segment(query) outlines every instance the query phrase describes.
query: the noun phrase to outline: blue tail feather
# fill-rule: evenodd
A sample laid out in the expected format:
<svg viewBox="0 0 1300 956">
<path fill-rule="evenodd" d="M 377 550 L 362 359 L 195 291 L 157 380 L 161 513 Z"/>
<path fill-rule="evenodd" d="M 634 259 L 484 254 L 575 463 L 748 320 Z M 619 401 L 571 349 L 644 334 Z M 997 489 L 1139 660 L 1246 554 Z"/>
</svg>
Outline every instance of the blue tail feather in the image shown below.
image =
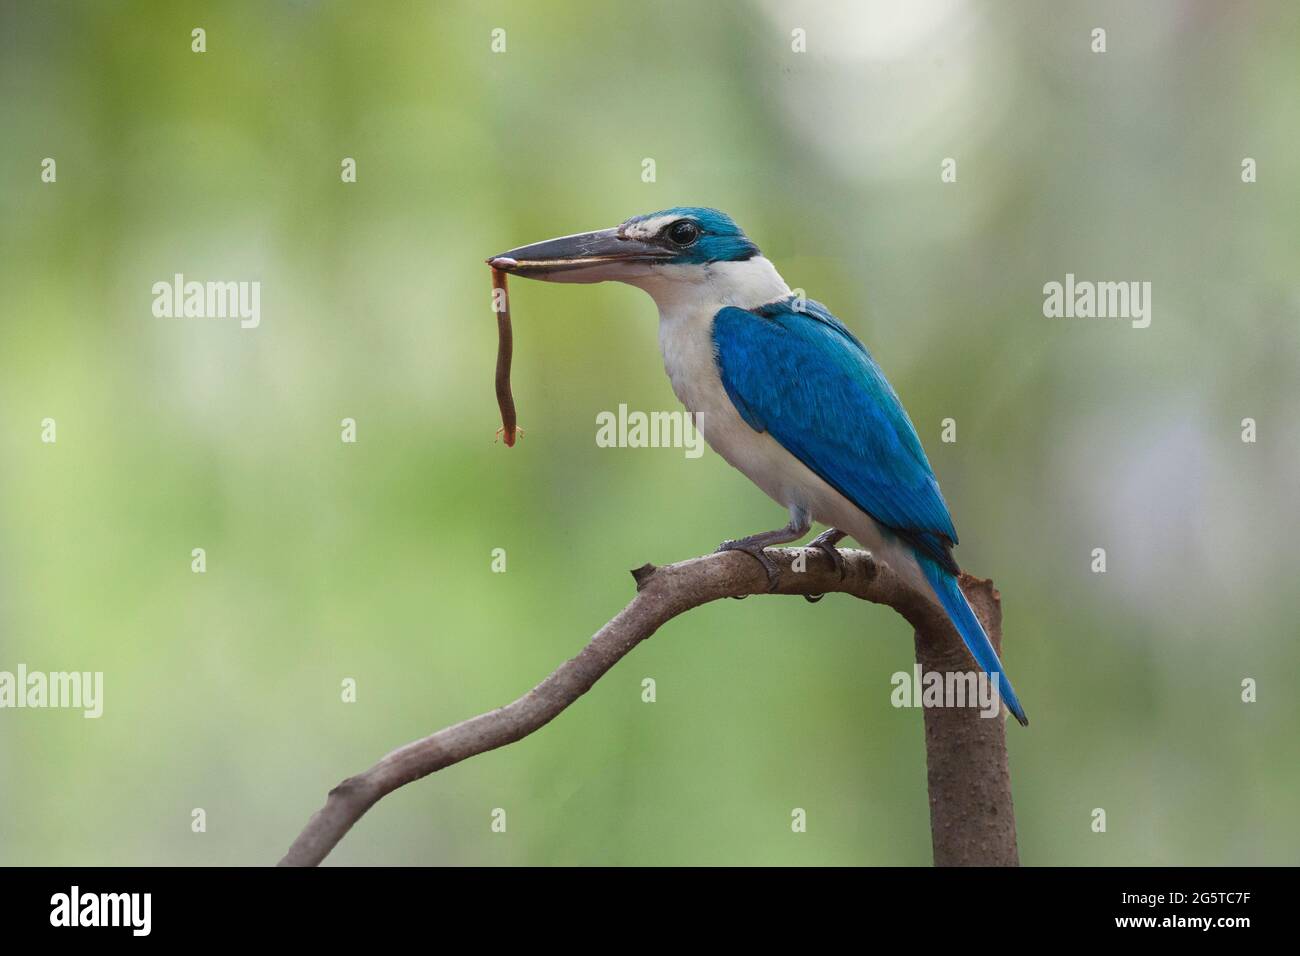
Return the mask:
<svg viewBox="0 0 1300 956">
<path fill-rule="evenodd" d="M 949 573 L 927 556 L 918 553 L 917 560 L 943 607 L 978 665 L 990 676 L 997 676 L 1000 695 L 1009 710 L 1021 724 L 1027 726 L 1028 721 L 994 648 L 960 588 L 956 577 Z"/>
</svg>

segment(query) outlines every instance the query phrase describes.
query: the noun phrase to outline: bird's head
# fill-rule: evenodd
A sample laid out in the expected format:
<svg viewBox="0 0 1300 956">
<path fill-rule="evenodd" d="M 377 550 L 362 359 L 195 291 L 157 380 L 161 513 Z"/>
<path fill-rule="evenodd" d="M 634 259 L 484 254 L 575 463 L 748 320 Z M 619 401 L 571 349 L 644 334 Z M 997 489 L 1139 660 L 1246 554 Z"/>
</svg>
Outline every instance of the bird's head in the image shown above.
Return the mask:
<svg viewBox="0 0 1300 956">
<path fill-rule="evenodd" d="M 700 207 L 677 207 L 632 218 L 613 228 L 547 240 L 514 249 L 486 260 L 493 268 L 515 275 L 552 281 L 586 283 L 614 280 L 639 285 L 648 279 L 676 274 L 685 279 L 715 263 L 748 261 L 759 255 L 758 248 L 729 216 L 715 209 Z"/>
</svg>

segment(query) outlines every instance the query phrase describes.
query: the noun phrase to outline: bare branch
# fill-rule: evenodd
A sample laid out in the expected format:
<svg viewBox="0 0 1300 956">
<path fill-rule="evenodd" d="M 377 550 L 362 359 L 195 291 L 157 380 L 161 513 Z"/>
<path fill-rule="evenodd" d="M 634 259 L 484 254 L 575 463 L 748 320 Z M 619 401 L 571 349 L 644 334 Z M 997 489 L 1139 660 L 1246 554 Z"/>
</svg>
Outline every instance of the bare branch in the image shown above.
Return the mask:
<svg viewBox="0 0 1300 956">
<path fill-rule="evenodd" d="M 473 756 L 515 742 L 543 727 L 582 695 L 617 662 L 669 620 L 693 608 L 723 598 L 767 593 L 767 576 L 753 558 L 737 552 L 724 552 L 657 568 L 649 564 L 633 571 L 638 593 L 620 613 L 597 632 L 577 656 L 565 662 L 535 688 L 508 705 L 457 724 L 395 750 L 366 771 L 335 786 L 280 862 L 284 866 L 317 866 L 370 807 L 397 788 Z M 842 550 L 846 570 L 842 581 L 826 555 L 815 549 L 769 549 L 768 553 L 782 571 L 777 593 L 811 596 L 838 591 L 895 608 L 920 632 L 936 635 L 936 641 L 959 641 L 954 631 L 930 600 L 912 590 L 890 567 L 863 551 Z M 1001 747 L 1001 767 L 1006 763 L 1001 720 L 982 722 L 997 725 L 997 745 Z M 968 719 L 979 720 L 974 711 L 961 711 Z M 800 572 L 791 568 L 797 558 L 805 568 Z M 1005 814 L 1010 817 L 1009 789 Z"/>
</svg>

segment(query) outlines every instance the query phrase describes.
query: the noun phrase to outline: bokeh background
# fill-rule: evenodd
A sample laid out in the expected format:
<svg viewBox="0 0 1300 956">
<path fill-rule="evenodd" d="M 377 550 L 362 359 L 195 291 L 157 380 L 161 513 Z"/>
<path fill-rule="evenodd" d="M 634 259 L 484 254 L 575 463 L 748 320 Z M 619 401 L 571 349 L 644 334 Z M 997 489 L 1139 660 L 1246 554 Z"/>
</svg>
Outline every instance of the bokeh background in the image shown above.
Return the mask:
<svg viewBox="0 0 1300 956">
<path fill-rule="evenodd" d="M 963 536 L 958 559 L 1002 589 L 1007 665 L 1034 724 L 1008 730 L 1022 859 L 1031 864 L 1295 864 L 1300 857 L 1296 545 L 1300 391 L 1300 6 L 1279 2 L 619 3 L 4 3 L 0 44 L 0 669 L 105 671 L 105 713 L 0 710 L 0 864 L 258 864 L 275 862 L 330 786 L 402 743 L 515 698 L 579 648 L 633 593 L 627 568 L 685 558 L 785 519 L 778 508 L 712 453 L 596 447 L 595 416 L 605 409 L 677 409 L 659 359 L 654 304 L 631 287 L 514 284 L 517 398 L 527 437 L 511 451 L 494 442 L 494 328 L 485 255 L 677 204 L 717 205 L 735 216 L 794 285 L 827 304 L 874 349 L 916 421 Z M 542 733 L 403 789 L 371 811 L 329 859 L 334 864 L 928 864 L 930 856 L 921 713 L 891 708 L 889 675 L 912 667 L 911 633 L 889 610 L 834 595 L 821 603 L 761 598 L 707 606 L 669 624 Z M 1152 325 L 1043 318 L 1043 285 L 1065 276 L 1153 282 Z M 153 317 L 151 285 L 174 275 L 262 282 L 262 324 Z M 808 833 L 791 833 L 791 808 L 808 811 Z M 207 574 L 190 572 L 192 548 L 207 549 Z M 942 418 L 958 420 L 957 443 L 940 442 Z M 939 182 L 943 158 L 957 159 L 957 183 Z M 57 159 L 57 183 L 40 182 L 42 158 Z M 342 158 L 356 158 L 358 182 L 340 182 Z M 1108 573 L 1091 573 L 1094 547 L 1107 548 Z M 1258 161 L 1258 183 L 1241 182 L 1242 158 Z M 1108 53 L 1091 52 L 1092 28 L 1106 28 Z M 207 30 L 207 53 L 190 52 L 192 28 Z M 357 419 L 357 443 L 340 441 L 342 418 Z M 1259 681 L 1258 703 L 1240 701 L 1245 677 Z M 43 418 L 57 420 L 57 444 L 40 442 Z M 1242 443 L 1242 418 L 1258 421 L 1258 442 Z M 641 702 L 642 678 L 656 678 L 657 703 Z M 492 549 L 507 549 L 507 573 L 491 572 Z M 508 811 L 506 834 L 488 828 L 495 807 Z M 1107 810 L 1107 833 L 1091 832 L 1092 809 Z M 358 681 L 357 703 L 340 701 L 344 678 Z M 192 809 L 206 810 L 207 832 L 191 833 Z"/>
</svg>

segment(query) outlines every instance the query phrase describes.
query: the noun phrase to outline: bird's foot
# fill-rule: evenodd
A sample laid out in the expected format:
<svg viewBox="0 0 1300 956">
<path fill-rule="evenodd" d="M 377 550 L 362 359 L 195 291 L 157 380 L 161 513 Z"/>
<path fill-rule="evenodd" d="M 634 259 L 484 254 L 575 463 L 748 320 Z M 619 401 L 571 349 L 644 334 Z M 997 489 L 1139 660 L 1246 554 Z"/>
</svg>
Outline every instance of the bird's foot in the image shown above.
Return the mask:
<svg viewBox="0 0 1300 956">
<path fill-rule="evenodd" d="M 751 556 L 761 564 L 768 578 L 768 593 L 776 592 L 781 574 L 776 564 L 764 551 L 766 547 L 784 544 L 798 540 L 808 533 L 811 523 L 808 511 L 801 506 L 791 506 L 791 521 L 783 528 L 772 531 L 755 534 L 739 539 L 725 541 L 717 548 L 717 552 L 730 551 L 741 551 Z"/>
<path fill-rule="evenodd" d="M 844 579 L 846 573 L 844 560 L 839 550 L 836 546 L 839 541 L 846 537 L 847 533 L 834 528 L 831 528 L 810 542 L 810 547 L 816 547 L 828 556 L 838 573 L 840 580 Z"/>
<path fill-rule="evenodd" d="M 738 551 L 749 555 L 761 564 L 768 578 L 768 593 L 774 592 L 778 587 L 780 576 L 779 569 L 775 563 L 764 551 L 763 535 L 756 535 L 746 538 L 725 541 L 717 548 L 715 554 L 727 551 Z"/>
</svg>

